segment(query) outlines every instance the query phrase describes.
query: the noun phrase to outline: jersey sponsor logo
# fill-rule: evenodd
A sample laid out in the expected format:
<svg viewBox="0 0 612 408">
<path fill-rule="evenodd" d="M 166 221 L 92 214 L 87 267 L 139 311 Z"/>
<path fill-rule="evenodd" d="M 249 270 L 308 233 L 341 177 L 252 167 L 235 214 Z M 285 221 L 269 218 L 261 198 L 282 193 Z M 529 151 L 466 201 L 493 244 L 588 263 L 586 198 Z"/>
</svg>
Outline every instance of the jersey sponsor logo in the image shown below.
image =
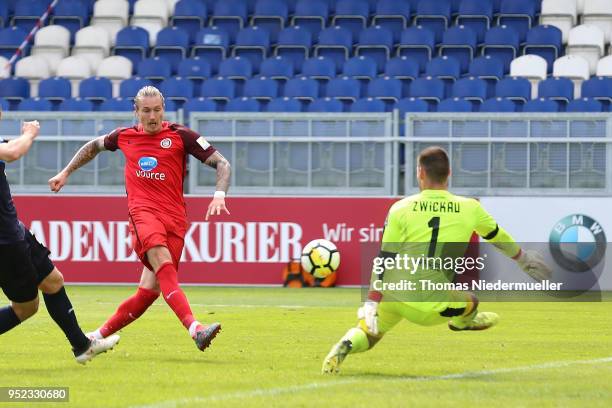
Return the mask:
<svg viewBox="0 0 612 408">
<path fill-rule="evenodd" d="M 172 143 L 171 139 L 169 138 L 163 138 L 165 139 L 161 140 L 160 145 L 162 148 L 167 149 L 171 147 Z"/>
<path fill-rule="evenodd" d="M 161 172 L 153 172 L 152 170 L 156 168 L 158 164 L 157 158 L 153 157 L 146 156 L 139 159 L 138 164 L 141 170 L 136 170 L 136 176 L 139 178 L 144 178 L 164 181 L 166 177 L 165 173 Z"/>
<path fill-rule="evenodd" d="M 605 255 L 607 243 L 605 233 L 601 225 L 595 219 L 583 214 L 571 214 L 558 221 L 554 226 L 550 234 L 549 241 L 549 248 L 555 262 L 566 270 L 573 272 L 585 272 L 591 270 L 601 262 Z"/>
<path fill-rule="evenodd" d="M 156 168 L 158 164 L 158 160 L 154 157 L 150 157 L 144 156 L 146 157 L 141 157 L 138 162 L 138 164 L 141 170 L 146 171 L 150 171 Z"/>
</svg>

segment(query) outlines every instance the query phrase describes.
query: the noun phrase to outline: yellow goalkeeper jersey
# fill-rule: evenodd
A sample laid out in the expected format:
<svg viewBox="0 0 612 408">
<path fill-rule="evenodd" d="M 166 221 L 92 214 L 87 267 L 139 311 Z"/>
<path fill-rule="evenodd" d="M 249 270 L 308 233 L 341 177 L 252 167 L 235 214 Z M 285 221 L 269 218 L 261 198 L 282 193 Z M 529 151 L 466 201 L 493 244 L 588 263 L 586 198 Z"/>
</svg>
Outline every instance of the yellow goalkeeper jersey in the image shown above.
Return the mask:
<svg viewBox="0 0 612 408">
<path fill-rule="evenodd" d="M 474 231 L 486 240 L 499 244 L 499 249 L 510 257 L 517 255 L 520 249 L 513 239 L 475 199 L 455 195 L 446 190 L 424 190 L 420 193 L 405 198 L 395 203 L 389 210 L 382 240 L 382 251 L 395 252 L 392 244 L 411 243 L 429 243 L 427 250 L 427 256 L 434 256 L 439 254 L 439 248 L 438 243 L 468 243 Z"/>
</svg>

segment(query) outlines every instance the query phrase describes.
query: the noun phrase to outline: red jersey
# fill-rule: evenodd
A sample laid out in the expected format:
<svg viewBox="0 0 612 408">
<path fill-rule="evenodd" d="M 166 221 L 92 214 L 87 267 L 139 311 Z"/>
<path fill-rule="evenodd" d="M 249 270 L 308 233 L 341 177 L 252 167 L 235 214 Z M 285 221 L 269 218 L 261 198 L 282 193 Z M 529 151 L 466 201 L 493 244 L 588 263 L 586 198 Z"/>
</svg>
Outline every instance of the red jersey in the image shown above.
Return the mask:
<svg viewBox="0 0 612 408">
<path fill-rule="evenodd" d="M 118 128 L 104 137 L 104 147 L 110 151 L 121 150 L 126 158 L 125 171 L 125 182 L 128 199 L 128 207 L 131 212 L 140 208 L 146 208 L 162 214 L 185 217 L 186 213 L 183 191 L 183 182 L 186 174 L 187 154 L 191 154 L 203 163 L 215 150 L 203 137 L 186 127 L 175 123 L 163 122 L 161 131 L 156 134 L 149 134 L 144 131 L 141 124 L 127 128 Z"/>
</svg>

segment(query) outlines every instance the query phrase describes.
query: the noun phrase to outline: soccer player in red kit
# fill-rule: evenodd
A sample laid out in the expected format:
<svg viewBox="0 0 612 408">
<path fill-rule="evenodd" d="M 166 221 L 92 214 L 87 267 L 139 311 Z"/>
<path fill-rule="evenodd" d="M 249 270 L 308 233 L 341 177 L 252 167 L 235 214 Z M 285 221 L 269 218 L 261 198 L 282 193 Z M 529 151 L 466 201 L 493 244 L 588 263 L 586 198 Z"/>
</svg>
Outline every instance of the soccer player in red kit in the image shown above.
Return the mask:
<svg viewBox="0 0 612 408">
<path fill-rule="evenodd" d="M 211 215 L 220 215 L 222 211 L 229 214 L 225 204 L 225 195 L 229 187 L 230 173 L 230 163 L 200 135 L 181 125 L 164 121 L 164 97 L 156 87 L 146 86 L 139 91 L 135 98 L 135 113 L 139 122 L 136 126 L 116 129 L 85 144 L 62 171 L 49 180 L 50 189 L 56 193 L 64 186 L 70 174 L 93 159 L 99 152 L 121 150 L 126 158 L 125 171 L 125 180 L 128 202 L 130 229 L 133 247 L 144 266 L 137 292 L 121 304 L 115 313 L 101 327 L 91 334 L 94 338 L 105 338 L 140 317 L 159 295 L 160 289 L 165 300 L 188 331 L 200 350 L 204 350 L 221 329 L 220 323 L 202 325 L 194 318 L 186 296 L 179 286 L 177 272 L 187 228 L 186 209 L 183 194 L 183 183 L 186 172 L 187 153 L 217 170 L 216 191 L 206 213 L 206 220 Z"/>
</svg>

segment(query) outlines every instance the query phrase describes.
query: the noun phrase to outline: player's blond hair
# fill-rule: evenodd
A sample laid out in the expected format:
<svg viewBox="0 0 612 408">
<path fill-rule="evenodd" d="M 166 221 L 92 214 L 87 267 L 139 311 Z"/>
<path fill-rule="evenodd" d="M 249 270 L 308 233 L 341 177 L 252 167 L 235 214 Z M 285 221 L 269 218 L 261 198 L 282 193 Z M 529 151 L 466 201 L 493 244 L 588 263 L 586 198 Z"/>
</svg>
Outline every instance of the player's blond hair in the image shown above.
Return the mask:
<svg viewBox="0 0 612 408">
<path fill-rule="evenodd" d="M 138 109 L 138 102 L 146 97 L 157 97 L 161 98 L 162 106 L 165 106 L 164 98 L 162 93 L 154 86 L 144 86 L 139 90 L 134 99 L 135 108 Z"/>
</svg>

